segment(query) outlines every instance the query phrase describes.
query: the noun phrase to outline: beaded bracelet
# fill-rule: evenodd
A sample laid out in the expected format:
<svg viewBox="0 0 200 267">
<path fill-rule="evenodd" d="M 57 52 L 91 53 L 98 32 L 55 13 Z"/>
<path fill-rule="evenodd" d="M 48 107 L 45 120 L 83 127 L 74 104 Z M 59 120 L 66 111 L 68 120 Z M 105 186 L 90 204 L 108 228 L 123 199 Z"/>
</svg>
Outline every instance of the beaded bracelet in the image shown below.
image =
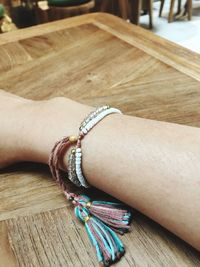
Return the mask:
<svg viewBox="0 0 200 267">
<path fill-rule="evenodd" d="M 86 134 L 98 123 L 104 118 L 109 115 L 115 113 L 121 114 L 121 110 L 107 106 L 103 106 L 98 108 L 87 116 L 81 124 L 79 128 L 79 132 L 78 136 L 71 135 L 73 136 L 64 137 L 60 140 L 56 142 L 51 152 L 49 159 L 49 165 L 52 175 L 62 188 L 67 199 L 70 200 L 75 207 L 75 215 L 84 224 L 92 244 L 95 247 L 98 260 L 104 264 L 104 266 L 108 266 L 121 258 L 125 251 L 124 246 L 115 232 L 123 234 L 129 230 L 129 225 L 132 217 L 131 213 L 122 203 L 118 202 L 117 203 L 105 201 L 91 201 L 86 195 L 78 195 L 67 189 L 66 177 L 74 184 L 79 187 L 90 187 L 82 171 L 82 155 L 81 142 Z M 68 160 L 68 168 L 67 173 L 63 173 L 60 169 L 63 161 L 63 154 L 65 154 L 68 148 L 73 145 L 76 145 L 71 149 Z"/>
<path fill-rule="evenodd" d="M 94 112 L 90 113 L 82 123 L 79 129 L 79 134 L 78 138 L 74 137 L 74 140 L 77 139 L 77 143 L 76 148 L 71 150 L 71 152 L 69 156 L 68 165 L 68 177 L 74 184 L 78 186 L 89 187 L 89 185 L 84 176 L 82 172 L 81 164 L 82 162 L 82 156 L 81 141 L 86 134 L 99 122 L 105 117 L 110 114 L 114 113 L 118 113 L 122 114 L 120 110 L 113 108 L 108 107 L 110 106 L 102 106 L 104 107 L 97 108 Z"/>
</svg>

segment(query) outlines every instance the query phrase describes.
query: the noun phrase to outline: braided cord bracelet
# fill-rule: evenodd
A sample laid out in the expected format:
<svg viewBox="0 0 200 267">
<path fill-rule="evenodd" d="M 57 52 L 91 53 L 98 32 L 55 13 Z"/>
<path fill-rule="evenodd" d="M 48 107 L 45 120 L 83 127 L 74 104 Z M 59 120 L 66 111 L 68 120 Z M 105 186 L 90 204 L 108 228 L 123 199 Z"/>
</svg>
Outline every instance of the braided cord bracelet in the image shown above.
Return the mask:
<svg viewBox="0 0 200 267">
<path fill-rule="evenodd" d="M 84 224 L 92 245 L 95 247 L 98 261 L 103 263 L 105 267 L 108 266 L 121 258 L 125 251 L 124 246 L 116 233 L 123 234 L 129 230 L 130 226 L 129 226 L 132 216 L 130 211 L 120 202 L 96 201 L 91 201 L 90 198 L 85 195 L 78 195 L 67 189 L 66 177 L 74 184 L 79 187 L 89 188 L 90 186 L 82 171 L 82 152 L 81 143 L 85 135 L 97 124 L 104 118 L 109 115 L 115 113 L 121 114 L 120 110 L 106 106 L 102 106 L 89 114 L 80 125 L 78 136 L 71 135 L 73 136 L 64 137 L 60 140 L 56 142 L 50 154 L 49 161 L 49 166 L 53 177 L 61 186 L 67 199 L 70 200 L 75 207 L 75 215 Z M 73 147 L 70 152 L 68 160 L 68 168 L 67 173 L 63 173 L 60 169 L 63 162 L 63 156 L 72 145 Z"/>
</svg>

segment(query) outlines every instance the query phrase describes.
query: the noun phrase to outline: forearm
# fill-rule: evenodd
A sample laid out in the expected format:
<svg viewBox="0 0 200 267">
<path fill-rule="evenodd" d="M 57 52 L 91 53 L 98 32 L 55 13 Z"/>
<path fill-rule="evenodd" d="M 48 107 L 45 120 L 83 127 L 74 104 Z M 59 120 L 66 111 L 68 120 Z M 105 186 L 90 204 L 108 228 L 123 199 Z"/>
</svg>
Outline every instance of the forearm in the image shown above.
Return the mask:
<svg viewBox="0 0 200 267">
<path fill-rule="evenodd" d="M 93 185 L 118 198 L 133 207 L 139 210 L 176 234 L 200 250 L 200 234 L 199 230 L 200 220 L 200 146 L 200 129 L 196 128 L 126 116 L 120 116 L 116 115 L 107 119 L 96 127 L 85 140 L 83 165 L 86 176 Z"/>
<path fill-rule="evenodd" d="M 84 139 L 82 143 L 83 149 L 83 171 L 90 184 L 112 195 L 144 213 L 196 247 L 200 250 L 200 235 L 199 231 L 200 219 L 200 152 L 198 144 L 200 144 L 200 129 L 196 128 L 178 125 L 115 114 L 107 117 L 96 126 Z M 24 131 L 24 159 L 39 162 L 47 163 L 50 152 L 54 143 L 64 135 L 77 134 L 80 123 L 93 108 L 73 102 L 69 100 L 61 100 L 60 102 L 34 103 L 32 109 L 29 108 L 29 120 L 23 124 L 26 125 Z M 25 129 L 31 129 L 28 137 Z M 32 122 L 32 126 L 28 124 Z"/>
</svg>

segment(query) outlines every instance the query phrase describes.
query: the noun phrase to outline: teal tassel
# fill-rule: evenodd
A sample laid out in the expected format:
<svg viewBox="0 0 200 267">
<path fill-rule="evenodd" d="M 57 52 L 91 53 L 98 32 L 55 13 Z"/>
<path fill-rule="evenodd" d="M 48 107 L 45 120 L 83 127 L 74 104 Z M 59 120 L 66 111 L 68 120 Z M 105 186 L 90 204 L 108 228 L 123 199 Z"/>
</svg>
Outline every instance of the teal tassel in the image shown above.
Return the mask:
<svg viewBox="0 0 200 267">
<path fill-rule="evenodd" d="M 108 266 L 117 261 L 124 255 L 125 251 L 123 243 L 121 241 L 114 231 L 111 229 L 99 219 L 96 217 L 91 215 L 88 209 L 79 205 L 75 207 L 75 214 L 78 219 L 84 224 L 90 240 L 93 246 L 95 247 L 97 256 L 99 262 L 103 262 L 104 266 Z"/>
</svg>

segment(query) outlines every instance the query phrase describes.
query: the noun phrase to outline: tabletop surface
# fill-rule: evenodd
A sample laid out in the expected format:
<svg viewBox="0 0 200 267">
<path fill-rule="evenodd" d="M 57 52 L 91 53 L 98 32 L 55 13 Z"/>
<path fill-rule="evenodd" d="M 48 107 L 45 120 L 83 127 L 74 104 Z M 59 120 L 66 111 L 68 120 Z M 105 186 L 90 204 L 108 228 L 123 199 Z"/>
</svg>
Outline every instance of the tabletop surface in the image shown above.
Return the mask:
<svg viewBox="0 0 200 267">
<path fill-rule="evenodd" d="M 200 56 L 165 40 L 137 26 L 133 26 L 111 15 L 100 13 L 96 13 L 37 26 L 1 35 L 0 40 L 0 87 L 10 92 L 32 99 L 45 99 L 57 96 L 65 96 L 84 103 L 96 106 L 106 103 L 110 104 L 121 109 L 127 114 L 148 118 L 196 126 L 200 127 Z M 0 267 L 25 266 L 41 267 L 52 266 L 98 266 L 94 251 L 81 224 L 75 219 L 72 209 L 67 203 L 56 183 L 52 179 L 47 167 L 42 165 L 23 163 L 9 168 L 0 172 Z M 127 254 L 116 266 L 135 266 L 139 267 L 154 266 L 186 267 L 200 266 L 200 253 L 143 215 L 136 211 L 134 215 L 131 232 L 121 237 L 126 246 Z"/>
</svg>

